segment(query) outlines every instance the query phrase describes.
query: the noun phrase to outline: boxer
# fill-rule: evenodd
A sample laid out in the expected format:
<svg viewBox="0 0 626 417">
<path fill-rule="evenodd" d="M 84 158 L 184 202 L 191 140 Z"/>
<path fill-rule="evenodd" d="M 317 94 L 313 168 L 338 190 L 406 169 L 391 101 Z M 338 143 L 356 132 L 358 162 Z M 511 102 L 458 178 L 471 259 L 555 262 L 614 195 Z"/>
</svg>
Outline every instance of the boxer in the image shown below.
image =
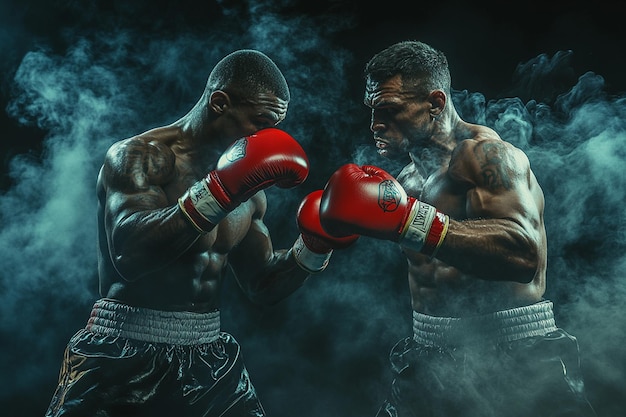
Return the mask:
<svg viewBox="0 0 626 417">
<path fill-rule="evenodd" d="M 465 122 L 457 112 L 451 97 L 451 76 L 445 54 L 420 41 L 400 41 L 374 55 L 365 66 L 365 105 L 371 109 L 370 129 L 379 155 L 405 163 L 396 177 L 375 165 L 347 164 L 338 168 L 327 181 L 320 203 L 320 222 L 324 230 L 336 238 L 355 234 L 398 243 L 407 266 L 407 286 L 412 307 L 413 334 L 399 341 L 391 350 L 392 386 L 378 411 L 377 417 L 497 417 L 595 416 L 594 410 L 586 399 L 576 338 L 555 325 L 552 301 L 545 299 L 547 260 L 547 240 L 544 222 L 544 195 L 525 153 L 487 126 Z"/>
<path fill-rule="evenodd" d="M 318 210 L 309 210 L 312 200 L 306 199 L 296 215 L 301 231 L 292 248 L 274 249 L 264 218 L 269 205 L 265 189 L 275 186 L 287 189 L 301 185 L 308 177 L 309 163 L 303 148 L 292 136 L 276 127 L 286 116 L 290 95 L 285 78 L 274 62 L 267 55 L 255 50 L 238 50 L 224 57 L 211 71 L 205 89 L 197 104 L 178 121 L 114 143 L 107 152 L 97 180 L 98 214 L 98 268 L 100 297 L 94 304 L 86 326 L 75 334 L 67 344 L 57 387 L 45 416 L 50 417 L 73 416 L 262 416 L 266 415 L 243 361 L 240 345 L 231 334 L 221 331 L 220 296 L 225 277 L 231 273 L 241 289 L 250 300 L 261 305 L 274 305 L 300 287 L 311 274 L 323 271 L 334 249 L 350 244 L 350 239 L 329 237 L 320 226 Z"/>
</svg>

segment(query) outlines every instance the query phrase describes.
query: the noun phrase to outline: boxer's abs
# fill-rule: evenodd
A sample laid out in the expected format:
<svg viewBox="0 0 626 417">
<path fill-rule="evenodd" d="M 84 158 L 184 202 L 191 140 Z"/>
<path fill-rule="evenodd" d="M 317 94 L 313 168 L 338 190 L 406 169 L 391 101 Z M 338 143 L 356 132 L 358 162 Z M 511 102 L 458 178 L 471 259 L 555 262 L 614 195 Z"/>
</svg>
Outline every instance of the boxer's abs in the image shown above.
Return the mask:
<svg viewBox="0 0 626 417">
<path fill-rule="evenodd" d="M 425 266 L 421 268 L 410 266 L 408 275 L 412 306 L 415 311 L 426 314 L 450 317 L 460 317 L 488 313 L 528 305 L 540 301 L 543 295 L 542 290 L 534 283 L 524 284 L 507 281 L 489 281 L 461 274 L 459 270 L 443 264 L 438 267 L 432 266 Z"/>
<path fill-rule="evenodd" d="M 104 290 L 102 295 L 129 305 L 157 310 L 178 311 L 209 312 L 219 308 L 219 298 L 222 282 L 227 271 L 225 263 L 206 265 L 197 264 L 194 268 L 188 265 L 178 268 L 174 265 L 157 273 L 145 276 L 133 282 L 129 282 L 122 279 L 116 278 L 108 288 Z"/>
</svg>

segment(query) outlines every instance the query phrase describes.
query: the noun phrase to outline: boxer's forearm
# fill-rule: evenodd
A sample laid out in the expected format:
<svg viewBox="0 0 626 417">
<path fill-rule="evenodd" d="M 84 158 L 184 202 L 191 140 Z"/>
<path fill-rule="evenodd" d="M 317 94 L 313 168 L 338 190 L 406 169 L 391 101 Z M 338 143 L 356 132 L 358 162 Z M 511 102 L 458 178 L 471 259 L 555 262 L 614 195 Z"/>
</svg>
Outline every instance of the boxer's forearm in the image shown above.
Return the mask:
<svg viewBox="0 0 626 417">
<path fill-rule="evenodd" d="M 111 228 L 109 245 L 111 258 L 117 270 L 125 279 L 132 281 L 140 278 L 145 275 L 165 267 L 173 262 L 189 249 L 201 235 L 192 228 L 184 217 L 177 205 L 166 208 L 134 213 L 119 221 L 115 226 Z"/>
<path fill-rule="evenodd" d="M 254 267 L 255 263 L 248 259 L 246 263 L 238 262 L 241 266 L 237 268 L 233 267 L 237 281 L 250 300 L 259 305 L 274 305 L 291 294 L 303 285 L 310 275 L 310 273 L 299 266 L 293 255 L 293 249 L 285 249 L 274 252 L 268 260 L 263 268 Z"/>
<path fill-rule="evenodd" d="M 540 248 L 539 231 L 529 231 L 511 220 L 503 219 L 490 219 L 486 220 L 477 220 L 451 221 L 445 241 L 438 251 L 437 258 L 450 265 L 464 272 L 486 280 L 502 280 L 526 283 L 531 282 L 537 273 L 540 264 L 541 256 L 545 256 L 545 249 Z"/>
</svg>

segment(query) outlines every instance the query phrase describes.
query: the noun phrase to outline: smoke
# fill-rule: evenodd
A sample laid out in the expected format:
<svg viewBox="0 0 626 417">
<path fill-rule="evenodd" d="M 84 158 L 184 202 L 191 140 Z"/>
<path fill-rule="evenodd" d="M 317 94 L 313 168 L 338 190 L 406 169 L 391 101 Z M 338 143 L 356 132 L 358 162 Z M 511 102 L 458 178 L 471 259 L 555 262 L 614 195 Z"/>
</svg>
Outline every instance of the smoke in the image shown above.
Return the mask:
<svg viewBox="0 0 626 417">
<path fill-rule="evenodd" d="M 3 369 L 16 369 L 14 358 L 29 353 L 19 364 L 19 372 L 3 372 L 2 402 L 8 402 L 8 409 L 35 386 L 43 398 L 34 405 L 33 414 L 42 415 L 52 395 L 65 344 L 71 335 L 85 324 L 93 301 L 98 298 L 96 268 L 96 209 L 95 180 L 106 150 L 113 142 L 157 126 L 171 123 L 188 111 L 202 93 L 209 71 L 218 60 L 235 49 L 254 48 L 267 53 L 283 70 L 292 90 L 293 101 L 286 121 L 280 126 L 298 138 L 311 155 L 312 168 L 321 169 L 320 165 L 341 158 L 339 151 L 327 153 L 321 161 L 309 149 L 333 140 L 333 132 L 346 131 L 340 126 L 349 124 L 349 118 L 329 118 L 345 94 L 344 73 L 351 56 L 348 51 L 331 46 L 325 38 L 351 22 L 330 16 L 323 26 L 313 19 L 277 17 L 270 2 L 252 2 L 246 7 L 223 4 L 211 28 L 200 30 L 195 25 L 187 31 L 157 33 L 123 25 L 123 16 L 145 11 L 145 5 L 115 5 L 119 14 L 90 31 L 79 28 L 100 18 L 94 6 L 86 9 L 74 28 L 59 33 L 55 46 L 41 42 L 23 54 L 10 79 L 3 79 L 11 95 L 6 107 L 6 114 L 19 125 L 42 132 L 41 152 L 16 155 L 7 162 L 7 171 L 11 184 L 0 198 L 0 247 L 2 255 L 0 278 L 0 310 L 3 318 L 0 328 L 6 351 L 1 360 Z M 324 184 L 313 184 L 296 191 L 269 190 L 271 210 L 266 221 L 275 226 L 277 246 L 291 245 L 295 239 L 295 208 L 304 194 Z M 225 308 L 223 328 L 240 338 L 245 351 L 254 352 L 256 343 L 266 343 L 264 334 L 256 341 L 252 330 L 248 341 L 245 335 L 246 326 L 263 326 L 238 311 L 250 306 L 227 292 L 224 297 L 234 305 Z M 284 389 L 272 391 L 274 375 L 256 377 L 262 393 L 267 385 L 269 406 L 286 401 Z M 275 351 L 281 363 L 298 362 L 290 356 L 299 352 Z M 286 224 L 284 214 L 271 212 L 283 206 L 294 220 Z M 77 14 L 79 6 L 71 2 L 65 5 L 69 14 Z M 251 360 L 249 367 L 264 370 L 261 359 Z M 347 145 L 351 138 L 344 134 L 340 140 Z M 19 415 L 29 414 L 22 406 Z"/>
<path fill-rule="evenodd" d="M 622 408 L 619 398 L 624 395 L 623 385 L 626 361 L 622 352 L 626 337 L 622 330 L 626 325 L 623 308 L 626 297 L 626 283 L 622 280 L 626 257 L 625 213 L 623 206 L 626 201 L 626 103 L 624 95 L 607 93 L 602 75 L 586 72 L 577 78 L 572 75 L 572 51 L 559 51 L 552 56 L 542 54 L 519 66 L 514 74 L 510 97 L 488 100 L 479 92 L 453 90 L 453 103 L 465 121 L 491 126 L 506 140 L 523 150 L 528 156 L 546 198 L 545 218 L 549 247 L 548 286 L 545 297 L 554 301 L 557 324 L 578 338 L 587 382 L 588 395 L 600 415 L 616 416 Z M 353 158 L 356 163 L 377 165 L 396 174 L 406 162 L 387 161 L 377 155 L 372 146 L 362 145 L 354 149 Z"/>
<path fill-rule="evenodd" d="M 528 100 L 525 104 L 519 96 L 488 101 L 479 93 L 455 92 L 456 105 L 467 120 L 489 125 L 499 132 L 501 136 L 526 152 L 546 198 L 545 219 L 549 248 L 547 298 L 554 300 L 558 325 L 577 337 L 580 345 L 590 400 L 603 415 L 614 416 L 622 409 L 616 396 L 622 396 L 625 364 L 621 351 L 626 339 L 623 329 L 626 323 L 623 313 L 626 285 L 622 279 L 626 258 L 625 212 L 623 206 L 626 199 L 626 178 L 623 173 L 626 162 L 626 103 L 623 95 L 610 94 L 606 91 L 603 76 L 590 72 L 584 73 L 571 85 L 553 82 L 564 79 L 558 74 L 571 74 L 572 51 L 559 51 L 551 57 L 543 54 L 518 67 L 514 79 L 517 83 L 511 91 L 535 92 L 547 101 Z"/>
<path fill-rule="evenodd" d="M 0 329 L 5 351 L 1 358 L 3 388 L 0 400 L 15 416 L 42 415 L 52 395 L 67 339 L 86 322 L 93 301 L 97 298 L 95 178 L 107 148 L 115 141 L 174 121 L 187 112 L 201 95 L 210 69 L 221 57 L 238 48 L 256 48 L 270 55 L 284 71 L 293 97 L 286 120 L 280 126 L 302 142 L 311 162 L 311 175 L 303 185 L 293 190 L 268 189 L 269 211 L 266 220 L 277 248 L 289 247 L 296 238 L 295 211 L 302 196 L 323 186 L 332 172 L 344 162 L 372 163 L 393 172 L 401 167 L 379 157 L 367 139 L 368 110 L 361 104 L 362 92 L 349 90 L 350 83 L 361 76 L 362 65 L 351 50 L 333 40 L 354 24 L 349 13 L 295 13 L 294 1 L 211 2 L 204 8 L 182 1 L 175 11 L 160 11 L 149 2 L 113 2 L 108 15 L 99 3 L 63 2 L 61 10 L 46 5 L 29 19 L 39 23 L 52 12 L 74 18 L 73 26 L 58 31 L 49 43 L 39 38 L 16 60 L 15 69 L 5 62 L 2 83 L 10 98 L 5 109 L 9 118 L 22 127 L 42 131 L 41 149 L 11 157 L 6 168 L 12 184 L 0 194 Z M 624 96 L 607 94 L 601 74 L 587 73 L 577 77 L 571 66 L 572 51 L 540 56 L 518 66 L 508 98 L 489 100 L 480 92 L 454 91 L 455 105 L 466 120 L 489 125 L 526 152 L 546 196 L 546 223 L 549 241 L 548 298 L 554 299 L 558 323 L 579 338 L 593 398 L 610 410 L 618 409 L 612 394 L 624 394 L 624 320 L 620 310 L 626 293 L 620 272 L 624 270 L 624 165 L 625 159 Z M 274 416 L 373 415 L 390 383 L 387 356 L 395 341 L 410 334 L 410 308 L 404 259 L 395 244 L 362 237 L 352 247 L 334 253 L 327 271 L 313 277 L 287 300 L 267 310 L 250 306 L 232 282 L 225 285 L 222 326 L 240 341 L 248 368 L 267 411 Z M 13 34 L 27 31 L 14 22 L 0 29 L 0 36 L 8 46 Z M 4 45 L 5 57 L 17 56 L 16 50 Z"/>
<path fill-rule="evenodd" d="M 26 345 L 34 355 L 48 357 L 46 341 L 62 323 L 64 313 L 93 298 L 94 284 L 95 216 L 94 179 L 99 158 L 110 139 L 112 121 L 121 116 L 120 110 L 126 107 L 113 72 L 91 60 L 88 42 L 79 42 L 63 57 L 54 56 L 42 50 L 27 53 L 16 72 L 13 85 L 15 97 L 6 109 L 8 114 L 23 124 L 34 124 L 48 133 L 40 156 L 20 155 L 11 160 L 9 173 L 16 183 L 0 199 L 0 243 L 3 260 L 0 310 L 3 318 L 1 330 L 6 340 L 11 340 L 17 350 Z M 20 389 L 42 370 L 41 364 L 33 363 L 12 379 L 11 386 Z M 5 366 L 9 365 L 12 356 L 4 356 Z"/>
</svg>

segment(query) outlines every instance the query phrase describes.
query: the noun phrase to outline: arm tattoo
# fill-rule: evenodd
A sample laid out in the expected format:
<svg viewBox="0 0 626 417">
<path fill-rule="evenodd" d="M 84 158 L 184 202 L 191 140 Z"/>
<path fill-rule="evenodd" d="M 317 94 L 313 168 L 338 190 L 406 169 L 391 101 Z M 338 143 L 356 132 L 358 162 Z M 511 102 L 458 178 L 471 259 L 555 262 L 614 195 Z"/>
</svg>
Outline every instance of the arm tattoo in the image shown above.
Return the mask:
<svg viewBox="0 0 626 417">
<path fill-rule="evenodd" d="M 512 183 L 510 174 L 506 167 L 510 161 L 504 160 L 509 158 L 507 150 L 504 143 L 498 142 L 490 142 L 488 143 L 481 143 L 475 147 L 474 152 L 481 168 L 481 174 L 483 178 L 485 186 L 493 190 L 503 188 L 507 190 L 512 188 Z"/>
<path fill-rule="evenodd" d="M 153 185 L 159 185 L 167 182 L 172 174 L 174 165 L 174 155 L 167 152 L 160 151 L 153 145 L 136 141 L 132 141 L 119 148 L 115 154 L 111 155 L 110 162 L 110 167 L 111 179 L 116 187 L 123 189 L 140 190 L 144 190 Z"/>
</svg>

